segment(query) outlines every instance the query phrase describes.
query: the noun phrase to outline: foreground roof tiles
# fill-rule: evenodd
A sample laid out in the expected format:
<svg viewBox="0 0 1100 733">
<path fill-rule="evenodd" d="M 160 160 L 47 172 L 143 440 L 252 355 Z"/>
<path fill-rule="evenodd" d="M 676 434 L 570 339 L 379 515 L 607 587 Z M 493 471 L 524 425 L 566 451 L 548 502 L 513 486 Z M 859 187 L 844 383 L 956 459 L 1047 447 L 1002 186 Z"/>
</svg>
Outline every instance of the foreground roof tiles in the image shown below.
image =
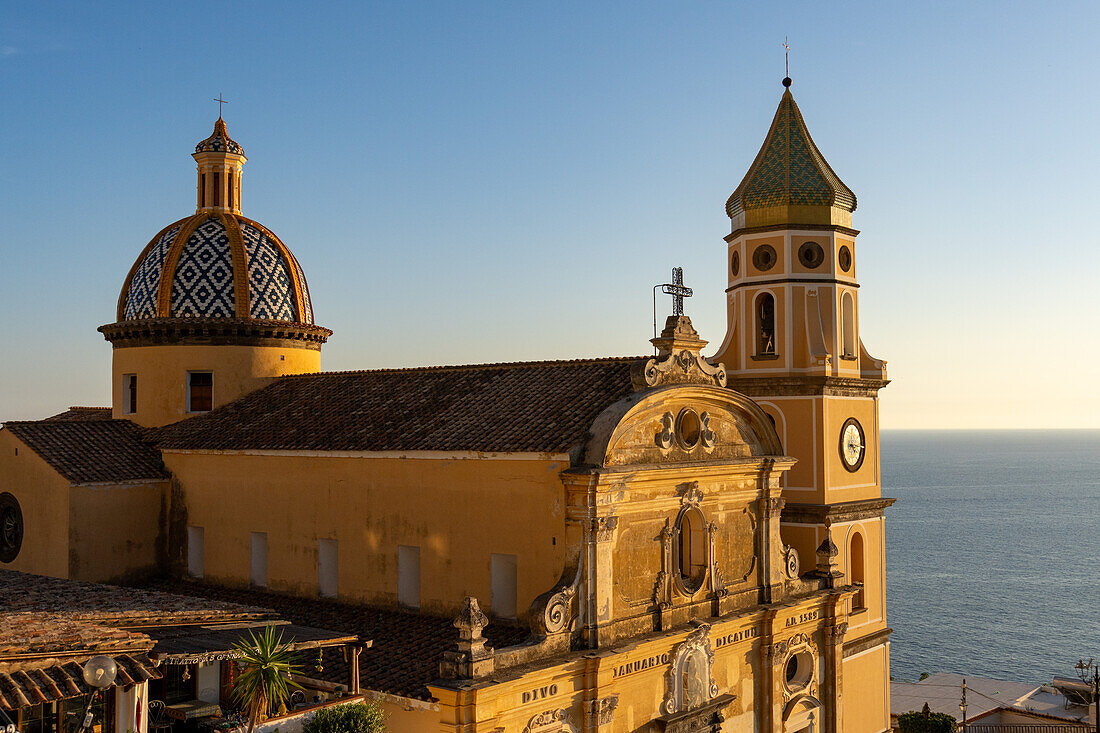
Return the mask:
<svg viewBox="0 0 1100 733">
<path fill-rule="evenodd" d="M 68 410 L 45 419 L 47 421 L 83 421 L 110 420 L 112 415 L 112 408 L 108 407 L 99 407 L 71 406 Z"/>
<path fill-rule="evenodd" d="M 191 582 L 175 583 L 156 581 L 147 587 L 207 598 L 272 608 L 282 617 L 294 623 L 345 632 L 374 643 L 360 654 L 360 683 L 363 688 L 416 699 L 431 700 L 426 684 L 439 678 L 439 663 L 442 655 L 458 638 L 452 617 L 374 608 L 315 598 L 304 598 L 250 589 L 232 589 Z M 483 632 L 490 645 L 498 648 L 519 644 L 531 634 L 525 627 L 493 621 Z M 323 655 L 322 671 L 306 667 L 304 675 L 346 685 L 349 678 L 346 660 L 338 652 Z"/>
<path fill-rule="evenodd" d="M 271 385 L 206 414 L 188 419 L 155 431 L 158 446 L 168 449 L 367 451 L 409 450 L 512 452 L 564 452 L 585 442 L 589 426 L 604 408 L 632 392 L 630 365 L 641 357 L 328 373 L 283 377 Z"/>
<path fill-rule="evenodd" d="M 37 421 L 7 422 L 3 426 L 41 457 L 65 478 L 74 483 L 93 483 L 167 479 L 168 475 L 161 461 L 159 451 L 147 441 L 145 431 L 127 420 L 94 419 L 90 420 L 55 418 Z"/>
</svg>

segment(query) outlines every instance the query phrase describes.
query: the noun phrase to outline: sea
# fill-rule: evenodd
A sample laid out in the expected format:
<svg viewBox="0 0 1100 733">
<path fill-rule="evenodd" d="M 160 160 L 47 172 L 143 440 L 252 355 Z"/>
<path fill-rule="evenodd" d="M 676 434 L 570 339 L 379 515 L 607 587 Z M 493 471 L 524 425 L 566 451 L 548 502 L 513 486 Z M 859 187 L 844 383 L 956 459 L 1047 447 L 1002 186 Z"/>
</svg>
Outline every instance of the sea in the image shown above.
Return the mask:
<svg viewBox="0 0 1100 733">
<path fill-rule="evenodd" d="M 891 675 L 896 679 L 917 680 L 922 673 L 949 672 L 1039 684 L 1048 683 L 1054 675 L 1073 677 L 1078 659 L 1100 658 L 1100 431 L 1002 431 L 882 431 L 881 440 L 883 495 L 898 499 L 886 512 L 887 620 L 891 629 Z"/>
</svg>

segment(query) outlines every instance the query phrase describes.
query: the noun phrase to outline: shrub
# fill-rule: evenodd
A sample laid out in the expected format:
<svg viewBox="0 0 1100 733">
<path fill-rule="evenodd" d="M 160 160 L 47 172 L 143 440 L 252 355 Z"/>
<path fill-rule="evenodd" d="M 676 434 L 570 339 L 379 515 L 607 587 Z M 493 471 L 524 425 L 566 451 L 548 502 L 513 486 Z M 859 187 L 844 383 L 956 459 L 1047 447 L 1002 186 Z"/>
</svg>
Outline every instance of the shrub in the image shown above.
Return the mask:
<svg viewBox="0 0 1100 733">
<path fill-rule="evenodd" d="M 355 703 L 321 708 L 304 722 L 303 733 L 381 733 L 385 732 L 384 715 L 377 706 L 367 703 Z"/>
<path fill-rule="evenodd" d="M 924 712 L 917 712 L 911 711 L 899 716 L 898 721 L 900 733 L 957 733 L 956 719 L 951 716 L 943 713 L 931 713 L 927 711 L 927 704 Z"/>
</svg>

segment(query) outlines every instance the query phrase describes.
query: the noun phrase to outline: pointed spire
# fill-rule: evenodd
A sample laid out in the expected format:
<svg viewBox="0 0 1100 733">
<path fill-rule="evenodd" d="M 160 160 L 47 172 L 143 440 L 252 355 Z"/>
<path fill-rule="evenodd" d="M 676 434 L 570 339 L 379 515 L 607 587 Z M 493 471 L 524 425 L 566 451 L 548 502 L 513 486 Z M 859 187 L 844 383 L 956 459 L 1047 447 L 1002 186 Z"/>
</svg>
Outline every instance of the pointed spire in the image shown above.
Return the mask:
<svg viewBox="0 0 1100 733">
<path fill-rule="evenodd" d="M 851 226 L 851 214 L 856 208 L 856 196 L 837 176 L 814 143 L 790 91 L 790 80 L 788 76 L 782 81 L 785 89 L 770 128 L 759 152 L 745 176 L 727 202 L 726 209 L 728 215 L 734 222 L 734 228 L 774 224 L 836 224 Z"/>
</svg>

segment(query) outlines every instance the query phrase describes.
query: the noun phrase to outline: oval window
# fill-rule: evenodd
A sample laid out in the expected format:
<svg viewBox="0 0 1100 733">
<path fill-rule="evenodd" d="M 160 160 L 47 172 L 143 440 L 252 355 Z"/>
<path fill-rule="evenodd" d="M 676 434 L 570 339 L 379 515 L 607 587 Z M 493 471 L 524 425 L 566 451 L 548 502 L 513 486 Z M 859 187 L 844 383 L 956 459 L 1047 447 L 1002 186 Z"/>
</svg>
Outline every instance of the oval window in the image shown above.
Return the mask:
<svg viewBox="0 0 1100 733">
<path fill-rule="evenodd" d="M 679 414 L 677 418 L 676 429 L 676 435 L 681 447 L 689 451 L 698 445 L 700 439 L 702 428 L 701 420 L 698 414 L 692 408 L 684 408 Z"/>
<path fill-rule="evenodd" d="M 799 690 L 805 688 L 813 678 L 813 656 L 807 651 L 800 651 L 790 656 L 785 666 L 785 683 L 789 690 Z"/>
<path fill-rule="evenodd" d="M 734 251 L 731 256 L 731 272 L 733 276 L 737 276 L 739 274 L 740 264 L 739 259 L 740 261 L 739 253 L 738 251 Z"/>
</svg>

